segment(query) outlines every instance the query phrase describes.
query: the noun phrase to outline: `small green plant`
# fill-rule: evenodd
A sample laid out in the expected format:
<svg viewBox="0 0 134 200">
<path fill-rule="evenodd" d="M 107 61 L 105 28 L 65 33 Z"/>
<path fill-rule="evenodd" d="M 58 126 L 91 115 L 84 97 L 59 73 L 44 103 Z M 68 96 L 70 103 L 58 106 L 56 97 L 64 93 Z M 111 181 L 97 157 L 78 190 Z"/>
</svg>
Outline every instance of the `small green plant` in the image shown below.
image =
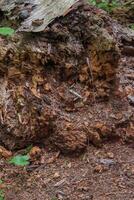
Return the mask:
<svg viewBox="0 0 134 200">
<path fill-rule="evenodd" d="M 9 161 L 10 164 L 13 164 L 17 166 L 25 166 L 29 165 L 30 161 L 29 163 L 30 158 L 29 155 L 19 155 L 12 157 Z"/>
<path fill-rule="evenodd" d="M 98 0 L 100 1 L 94 0 L 89 0 L 89 4 L 90 3 L 95 6 L 97 6 L 97 7 L 102 9 L 108 12 L 110 12 L 115 8 L 119 6 L 119 2 L 116 0 L 110 0 L 112 1 L 108 0 Z"/>
<path fill-rule="evenodd" d="M 4 199 L 5 193 L 4 195 L 4 190 L 0 189 L 0 200 L 4 200 L 5 198 Z M 1 178 L 0 181 L 0 185 L 3 184 L 3 180 Z"/>
<path fill-rule="evenodd" d="M 9 27 L 0 27 L 0 35 L 5 36 L 12 36 L 15 32 L 15 30 Z"/>
<path fill-rule="evenodd" d="M 5 199 L 5 195 L 4 190 L 0 189 L 0 200 L 4 200 Z"/>
<path fill-rule="evenodd" d="M 130 27 L 130 29 L 134 30 L 134 24 L 132 24 L 128 27 Z"/>
</svg>

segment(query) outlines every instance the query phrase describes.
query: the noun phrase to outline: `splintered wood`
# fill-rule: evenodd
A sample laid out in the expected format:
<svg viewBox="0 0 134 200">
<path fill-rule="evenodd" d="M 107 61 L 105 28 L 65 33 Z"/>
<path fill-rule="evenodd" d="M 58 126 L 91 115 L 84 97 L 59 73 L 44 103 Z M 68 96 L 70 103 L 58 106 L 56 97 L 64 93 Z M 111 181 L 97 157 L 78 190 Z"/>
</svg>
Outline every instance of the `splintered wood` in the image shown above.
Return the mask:
<svg viewBox="0 0 134 200">
<path fill-rule="evenodd" d="M 61 16 L 64 16 L 69 12 L 70 8 L 79 0 L 37 0 L 39 1 L 35 0 L 33 1 L 29 1 L 30 5 L 31 3 L 33 6 L 32 12 L 31 12 L 29 17 L 28 18 L 22 25 L 19 30 L 22 31 L 28 31 L 39 32 L 44 30 L 52 21 Z M 22 4 L 22 2 L 25 3 L 25 2 L 28 3 L 28 1 L 23 0 L 23 1 L 20 2 L 20 0 L 13 0 L 8 2 L 7 0 L 1 2 L 0 6 L 2 9 L 3 10 L 10 10 L 14 9 L 17 5 L 18 4 Z"/>
</svg>

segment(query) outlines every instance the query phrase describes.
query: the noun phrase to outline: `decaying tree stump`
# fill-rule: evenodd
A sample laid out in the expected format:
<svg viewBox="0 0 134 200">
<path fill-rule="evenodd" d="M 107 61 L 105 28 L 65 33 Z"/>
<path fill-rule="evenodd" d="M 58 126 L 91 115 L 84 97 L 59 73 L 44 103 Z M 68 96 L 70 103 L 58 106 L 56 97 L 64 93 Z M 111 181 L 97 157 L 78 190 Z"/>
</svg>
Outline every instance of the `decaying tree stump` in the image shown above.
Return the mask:
<svg viewBox="0 0 134 200">
<path fill-rule="evenodd" d="M 114 89 L 116 81 L 116 70 L 118 66 L 119 56 L 119 51 L 113 36 L 112 27 L 110 27 L 110 19 L 103 12 L 83 3 L 79 3 L 76 7 L 76 4 L 67 15 L 57 19 L 41 33 L 16 33 L 11 40 L 5 38 L 1 39 L 0 52 L 0 80 L 1 84 L 0 89 L 0 140 L 8 149 L 22 148 L 32 143 L 41 142 L 45 140 L 49 140 L 55 145 L 63 151 L 80 151 L 85 148 L 89 137 L 94 144 L 99 144 L 101 139 L 99 126 L 103 127 L 103 135 L 106 135 L 110 130 L 106 124 L 101 123 L 96 130 L 93 126 L 94 119 L 93 112 L 97 119 L 100 120 L 100 111 L 104 109 L 101 106 L 97 109 L 95 105 L 95 111 L 92 105 L 99 99 L 108 100 Z M 95 127 L 97 122 L 96 120 Z"/>
</svg>

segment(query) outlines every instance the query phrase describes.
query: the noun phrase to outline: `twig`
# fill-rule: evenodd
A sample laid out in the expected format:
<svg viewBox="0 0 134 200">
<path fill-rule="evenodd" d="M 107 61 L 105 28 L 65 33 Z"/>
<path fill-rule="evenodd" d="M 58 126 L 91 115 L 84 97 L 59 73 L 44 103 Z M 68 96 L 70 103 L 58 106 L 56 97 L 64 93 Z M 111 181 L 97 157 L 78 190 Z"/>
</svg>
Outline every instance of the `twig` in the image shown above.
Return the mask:
<svg viewBox="0 0 134 200">
<path fill-rule="evenodd" d="M 75 91 L 71 89 L 68 91 L 73 94 L 77 97 L 81 99 L 83 99 L 83 97 Z"/>
</svg>

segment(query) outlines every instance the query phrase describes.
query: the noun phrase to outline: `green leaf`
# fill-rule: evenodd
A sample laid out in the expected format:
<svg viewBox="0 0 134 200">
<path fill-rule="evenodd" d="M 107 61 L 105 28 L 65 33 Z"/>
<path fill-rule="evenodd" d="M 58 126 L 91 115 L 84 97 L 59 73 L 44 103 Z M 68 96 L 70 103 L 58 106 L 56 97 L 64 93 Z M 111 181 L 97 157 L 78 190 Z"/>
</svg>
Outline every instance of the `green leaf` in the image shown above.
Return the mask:
<svg viewBox="0 0 134 200">
<path fill-rule="evenodd" d="M 99 0 L 101 1 L 93 0 L 89 0 L 89 4 L 90 3 L 95 6 L 97 6 L 97 7 L 102 9 L 108 12 L 112 12 L 113 9 L 119 7 L 120 5 L 120 3 L 116 0 L 112 0 L 111 2 L 107 0 L 108 1 L 104 0 Z"/>
<path fill-rule="evenodd" d="M 0 200 L 4 200 L 5 198 L 4 199 L 5 194 L 4 196 L 4 191 L 2 190 L 0 190 Z"/>
<path fill-rule="evenodd" d="M 131 24 L 130 27 L 133 31 L 134 29 L 134 24 Z"/>
<path fill-rule="evenodd" d="M 15 32 L 15 30 L 9 27 L 0 27 L 0 35 L 7 36 L 12 36 Z"/>
<path fill-rule="evenodd" d="M 30 157 L 27 155 L 16 155 L 18 156 L 14 156 L 14 157 L 10 159 L 9 163 L 12 164 L 16 165 L 17 166 L 25 166 L 29 165 L 30 162 L 29 161 Z"/>
</svg>

